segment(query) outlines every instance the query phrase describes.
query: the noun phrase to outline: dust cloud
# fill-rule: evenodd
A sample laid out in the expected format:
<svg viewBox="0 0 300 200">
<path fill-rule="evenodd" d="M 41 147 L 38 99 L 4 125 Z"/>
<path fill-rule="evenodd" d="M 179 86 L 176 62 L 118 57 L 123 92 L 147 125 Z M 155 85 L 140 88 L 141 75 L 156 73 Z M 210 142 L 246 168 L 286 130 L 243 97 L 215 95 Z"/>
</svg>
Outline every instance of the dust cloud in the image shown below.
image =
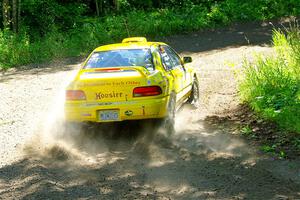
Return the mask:
<svg viewBox="0 0 300 200">
<path fill-rule="evenodd" d="M 95 124 L 76 124 L 66 123 L 63 116 L 64 96 L 64 86 L 61 91 L 54 101 L 49 113 L 46 118 L 41 121 L 41 127 L 25 145 L 24 151 L 27 156 L 34 157 L 49 161 L 88 163 L 106 162 L 113 158 L 110 154 L 119 153 L 131 153 L 136 156 L 145 158 L 149 160 L 150 165 L 162 165 L 170 161 L 168 158 L 160 158 L 158 163 L 156 159 L 161 154 L 162 148 L 172 149 L 179 149 L 183 157 L 190 156 L 191 151 L 195 155 L 209 155 L 214 158 L 227 156 L 229 157 L 239 155 L 245 152 L 243 142 L 225 134 L 220 134 L 220 126 L 214 127 L 214 123 L 205 117 L 206 115 L 205 110 L 194 109 L 190 105 L 186 105 L 177 113 L 175 125 L 176 133 L 169 137 L 158 124 L 157 121 L 152 120 L 142 121 L 128 121 L 115 123 Z"/>
<path fill-rule="evenodd" d="M 172 141 L 174 145 L 181 149 L 182 152 L 191 152 L 195 155 L 204 155 L 208 157 L 208 159 L 214 159 L 228 157 L 239 157 L 247 155 L 253 154 L 253 150 L 246 145 L 244 141 L 240 138 L 226 133 L 230 132 L 234 133 L 239 128 L 234 124 L 230 123 L 226 123 L 222 118 L 212 113 L 207 109 L 205 105 L 201 105 L 196 109 L 188 105 L 184 105 L 182 109 L 177 113 L 176 120 L 176 133 L 173 137 Z M 212 96 L 215 94 L 209 94 Z"/>
<path fill-rule="evenodd" d="M 155 128 L 156 123 L 150 120 L 145 122 L 134 121 L 100 124 L 70 123 L 66 122 L 64 118 L 65 89 L 77 72 L 75 70 L 61 86 L 58 93 L 54 95 L 53 101 L 49 105 L 46 112 L 42 112 L 48 114 L 44 117 L 41 115 L 39 123 L 32 135 L 25 143 L 23 149 L 26 157 L 36 158 L 49 161 L 59 161 L 63 162 L 72 161 L 85 162 L 87 161 L 93 163 L 100 157 L 104 158 L 106 154 L 113 152 L 125 152 L 129 151 L 141 154 L 147 153 L 149 147 L 158 128 Z"/>
<path fill-rule="evenodd" d="M 78 158 L 82 156 L 75 147 L 75 143 L 79 141 L 79 137 L 81 128 L 80 126 L 74 127 L 76 126 L 71 127 L 73 131 L 67 133 L 66 124 L 64 118 L 65 89 L 68 84 L 69 84 L 76 74 L 78 70 L 74 70 L 69 73 L 67 77 L 60 85 L 60 87 L 50 100 L 47 107 L 44 112 L 39 115 L 39 121 L 34 130 L 32 135 L 27 140 L 24 144 L 23 148 L 25 156 L 30 157 L 41 158 L 51 160 L 51 159 L 63 161 Z"/>
<path fill-rule="evenodd" d="M 197 110 L 190 105 L 184 105 L 176 115 L 176 120 L 175 125 L 176 133 L 171 136 L 167 135 L 155 120 L 129 121 L 115 123 L 95 124 L 77 124 L 65 123 L 64 116 L 65 88 L 77 73 L 74 69 L 67 77 L 53 96 L 52 100 L 45 112 L 46 116 L 41 115 L 38 125 L 32 136 L 24 145 L 24 154 L 28 157 L 33 157 L 54 161 L 77 161 L 82 163 L 87 161 L 93 163 L 99 162 L 99 158 L 108 159 L 107 155 L 120 152 L 125 153 L 132 153 L 137 156 L 141 156 L 151 159 L 156 157 L 163 150 L 160 148 L 171 148 L 180 149 L 181 152 L 192 152 L 199 155 L 210 154 L 214 157 L 221 157 L 225 155 L 233 156 L 240 155 L 245 152 L 244 146 L 243 142 L 228 135 L 219 133 L 226 130 L 221 127 L 216 125 L 219 122 L 214 122 L 208 117 L 211 113 L 205 108 L 208 106 L 202 103 Z M 162 159 L 161 164 L 169 159 Z"/>
</svg>

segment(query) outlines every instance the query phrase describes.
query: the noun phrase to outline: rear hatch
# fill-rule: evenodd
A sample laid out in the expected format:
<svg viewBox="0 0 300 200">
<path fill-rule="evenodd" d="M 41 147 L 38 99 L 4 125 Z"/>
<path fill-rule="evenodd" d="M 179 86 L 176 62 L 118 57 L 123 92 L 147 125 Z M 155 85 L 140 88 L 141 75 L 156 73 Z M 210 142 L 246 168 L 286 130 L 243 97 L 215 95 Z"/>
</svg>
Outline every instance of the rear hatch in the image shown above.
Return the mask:
<svg viewBox="0 0 300 200">
<path fill-rule="evenodd" d="M 147 85 L 147 77 L 150 72 L 143 67 L 114 67 L 116 68 L 89 69 L 85 69 L 81 70 L 77 76 L 76 81 L 73 89 L 85 91 L 86 99 L 87 102 L 113 102 L 128 101 L 133 99 L 133 92 L 134 88 Z"/>
</svg>

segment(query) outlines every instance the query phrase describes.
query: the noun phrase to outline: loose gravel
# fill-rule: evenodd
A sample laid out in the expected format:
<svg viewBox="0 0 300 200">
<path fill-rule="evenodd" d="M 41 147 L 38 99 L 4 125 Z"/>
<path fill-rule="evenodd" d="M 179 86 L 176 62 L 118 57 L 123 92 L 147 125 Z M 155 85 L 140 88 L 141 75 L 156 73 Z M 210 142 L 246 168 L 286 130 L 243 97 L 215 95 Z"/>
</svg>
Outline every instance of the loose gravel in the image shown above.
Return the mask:
<svg viewBox="0 0 300 200">
<path fill-rule="evenodd" d="M 240 69 L 244 58 L 253 59 L 255 53 L 271 54 L 272 50 L 265 46 L 244 46 L 240 46 L 207 51 L 192 52 L 182 51 L 184 55 L 191 55 L 200 77 L 201 95 L 201 105 L 199 109 L 194 110 L 186 106 L 177 114 L 175 135 L 168 137 L 159 131 L 155 132 L 151 125 L 141 123 L 109 125 L 102 127 L 85 127 L 84 131 L 78 127 L 68 134 L 64 130 L 64 126 L 60 124 L 64 88 L 79 67 L 79 62 L 72 65 L 55 64 L 42 68 L 26 70 L 12 70 L 0 76 L 0 199 L 300 199 L 300 161 L 276 160 L 260 153 L 255 145 L 251 145 L 238 135 L 238 130 L 232 128 L 232 124 L 219 124 L 213 119 L 230 114 L 239 107 L 235 71 Z"/>
</svg>

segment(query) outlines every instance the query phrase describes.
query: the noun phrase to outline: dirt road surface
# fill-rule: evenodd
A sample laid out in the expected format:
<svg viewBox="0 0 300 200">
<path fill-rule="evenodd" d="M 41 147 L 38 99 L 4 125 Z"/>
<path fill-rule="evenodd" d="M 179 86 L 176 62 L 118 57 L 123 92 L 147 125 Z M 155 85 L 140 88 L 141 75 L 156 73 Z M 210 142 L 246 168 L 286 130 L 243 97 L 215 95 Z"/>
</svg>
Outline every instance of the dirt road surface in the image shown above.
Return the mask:
<svg viewBox="0 0 300 200">
<path fill-rule="evenodd" d="M 63 89 L 79 67 L 79 62 L 64 63 L 58 62 L 42 68 L 19 71 L 12 70 L 0 76 L 0 199 L 300 199 L 300 160 L 278 160 L 259 152 L 259 147 L 240 136 L 236 124 L 230 123 L 219 123 L 219 117 L 233 115 L 239 106 L 234 70 L 240 67 L 244 58 L 252 59 L 256 53 L 271 54 L 270 46 L 272 24 L 267 23 L 233 25 L 227 28 L 185 35 L 162 38 L 184 55 L 191 55 L 200 77 L 201 95 L 201 106 L 196 111 L 186 106 L 177 114 L 175 135 L 168 137 L 159 132 L 154 134 L 150 124 L 132 122 L 128 124 L 123 123 L 95 129 L 86 128 L 84 132 L 75 127 L 72 133 L 65 134 L 61 124 Z"/>
</svg>

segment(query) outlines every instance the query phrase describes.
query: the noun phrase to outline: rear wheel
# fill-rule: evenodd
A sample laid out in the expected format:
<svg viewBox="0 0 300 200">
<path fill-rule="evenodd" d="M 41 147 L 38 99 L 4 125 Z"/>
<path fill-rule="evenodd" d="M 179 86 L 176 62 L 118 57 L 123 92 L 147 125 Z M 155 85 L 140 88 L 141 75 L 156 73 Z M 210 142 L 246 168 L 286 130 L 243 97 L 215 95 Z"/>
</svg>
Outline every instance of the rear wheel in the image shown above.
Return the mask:
<svg viewBox="0 0 300 200">
<path fill-rule="evenodd" d="M 163 123 L 163 127 L 165 130 L 167 134 L 167 135 L 171 135 L 175 133 L 175 123 L 176 107 L 176 100 L 174 95 L 171 95 L 170 100 L 168 106 L 168 113 L 166 117 L 164 118 Z"/>
<path fill-rule="evenodd" d="M 187 103 L 191 104 L 192 105 L 196 108 L 198 108 L 199 104 L 199 84 L 197 79 L 196 78 L 195 76 L 192 87 L 192 89 L 191 93 L 187 101 Z"/>
</svg>

